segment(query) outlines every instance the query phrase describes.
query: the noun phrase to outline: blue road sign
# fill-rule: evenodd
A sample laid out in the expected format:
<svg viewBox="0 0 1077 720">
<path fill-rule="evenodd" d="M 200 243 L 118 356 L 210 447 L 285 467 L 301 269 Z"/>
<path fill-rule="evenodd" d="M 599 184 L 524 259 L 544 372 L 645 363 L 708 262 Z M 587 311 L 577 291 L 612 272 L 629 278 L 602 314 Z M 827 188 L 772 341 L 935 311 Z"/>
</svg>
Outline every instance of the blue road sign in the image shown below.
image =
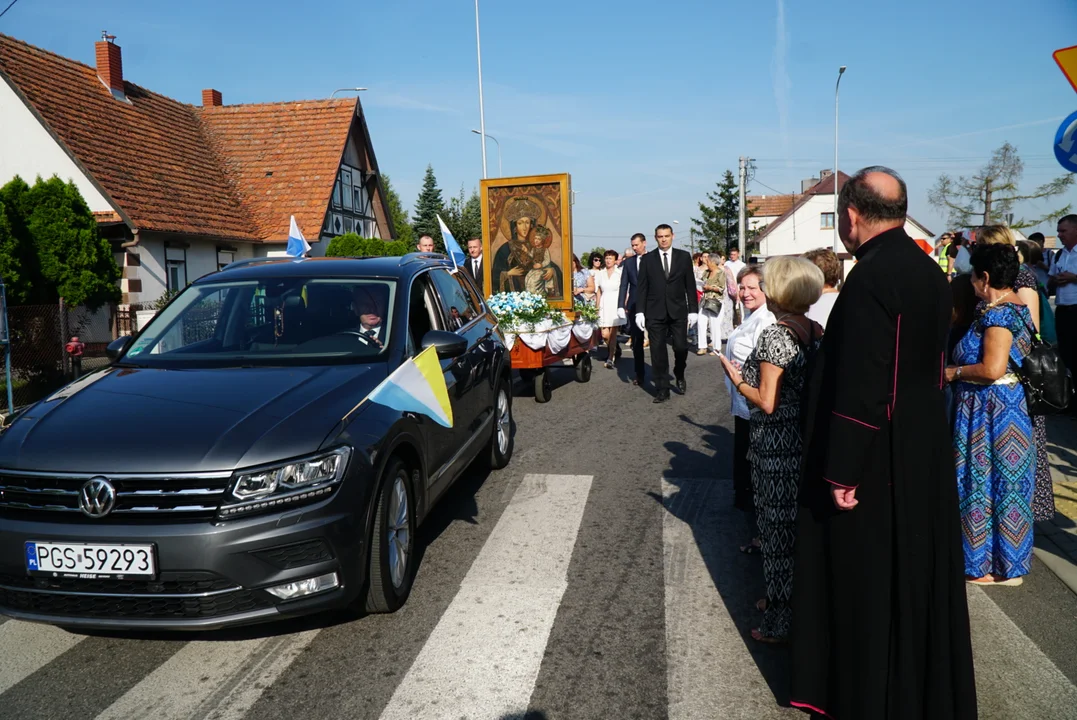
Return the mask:
<svg viewBox="0 0 1077 720">
<path fill-rule="evenodd" d="M 1056 158 L 1063 168 L 1072 173 L 1077 173 L 1077 111 L 1065 119 L 1056 134 L 1054 148 Z"/>
</svg>

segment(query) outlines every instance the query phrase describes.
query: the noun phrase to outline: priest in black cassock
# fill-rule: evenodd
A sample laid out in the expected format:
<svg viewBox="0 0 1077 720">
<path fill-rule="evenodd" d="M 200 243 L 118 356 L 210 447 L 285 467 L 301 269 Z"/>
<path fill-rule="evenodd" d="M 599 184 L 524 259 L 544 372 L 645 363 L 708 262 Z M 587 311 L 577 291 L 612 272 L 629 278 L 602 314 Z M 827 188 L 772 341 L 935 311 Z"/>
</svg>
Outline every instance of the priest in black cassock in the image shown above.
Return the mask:
<svg viewBox="0 0 1077 720">
<path fill-rule="evenodd" d="M 797 531 L 793 593 L 791 700 L 796 707 L 837 720 L 976 719 L 977 713 L 953 452 L 943 395 L 946 341 L 951 312 L 951 291 L 938 267 L 903 230 L 908 202 L 905 183 L 890 169 L 874 167 L 861 170 L 840 190 L 838 219 L 841 241 L 857 258 L 830 316 L 819 354 L 815 357 L 805 410 L 804 458 Z"/>
</svg>

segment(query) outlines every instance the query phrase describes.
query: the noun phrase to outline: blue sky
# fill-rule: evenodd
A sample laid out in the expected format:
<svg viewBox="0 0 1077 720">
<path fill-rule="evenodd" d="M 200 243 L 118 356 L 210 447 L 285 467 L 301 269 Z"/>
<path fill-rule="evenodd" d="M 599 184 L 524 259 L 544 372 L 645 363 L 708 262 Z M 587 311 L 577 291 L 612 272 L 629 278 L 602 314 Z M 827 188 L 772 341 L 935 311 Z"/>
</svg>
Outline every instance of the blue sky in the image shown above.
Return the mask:
<svg viewBox="0 0 1077 720">
<path fill-rule="evenodd" d="M 1077 44 L 1077 4 L 1072 0 L 906 0 L 902 2 L 759 0 L 753 3 L 718 0 L 548 0 L 543 3 L 483 0 L 481 10 L 486 129 L 501 142 L 505 176 L 569 172 L 578 197 L 572 214 L 578 250 L 600 245 L 623 249 L 631 233 L 678 219 L 682 243 L 697 204 L 741 154 L 757 159 L 752 194 L 796 191 L 799 181 L 833 165 L 833 90 L 839 64 L 849 68 L 841 84 L 841 167 L 846 170 L 880 162 L 900 171 L 910 186 L 910 213 L 937 233 L 945 218 L 927 203 L 927 191 L 941 172 L 970 173 L 1004 140 L 1015 144 L 1025 161 L 1025 189 L 1063 173 L 1051 154 L 1054 134 L 1063 117 L 1077 109 L 1077 96 L 1051 58 L 1053 50 Z M 186 102 L 198 103 L 203 87 L 220 89 L 227 104 L 327 97 L 336 88 L 360 86 L 379 163 L 409 206 L 430 162 L 446 195 L 477 187 L 482 171 L 479 138 L 469 132 L 479 124 L 473 1 L 463 0 L 264 2 L 21 0 L 0 22 L 0 31 L 92 65 L 94 42 L 106 28 L 122 47 L 126 79 Z M 488 174 L 497 175 L 497 147 L 488 143 Z M 1077 204 L 1077 190 L 1063 200 Z"/>
</svg>

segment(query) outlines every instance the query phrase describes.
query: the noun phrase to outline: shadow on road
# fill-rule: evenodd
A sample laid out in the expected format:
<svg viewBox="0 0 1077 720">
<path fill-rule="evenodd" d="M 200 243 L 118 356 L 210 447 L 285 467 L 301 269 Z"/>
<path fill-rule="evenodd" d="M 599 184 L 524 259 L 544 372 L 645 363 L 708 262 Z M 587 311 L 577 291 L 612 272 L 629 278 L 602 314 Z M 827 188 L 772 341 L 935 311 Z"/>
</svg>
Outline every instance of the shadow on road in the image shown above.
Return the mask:
<svg viewBox="0 0 1077 720">
<path fill-rule="evenodd" d="M 705 451 L 694 449 L 682 443 L 670 442 L 664 445 L 670 453 L 670 464 L 664 480 L 677 488 L 665 498 L 656 493 L 648 493 L 669 512 L 689 527 L 712 581 L 746 648 L 779 705 L 788 706 L 788 686 L 789 680 L 787 651 L 779 647 L 763 645 L 750 638 L 750 630 L 758 626 L 762 615 L 753 605 L 765 592 L 759 555 L 744 555 L 738 548 L 756 534 L 754 519 L 733 507 L 732 466 L 733 433 L 723 426 L 700 424 L 682 414 L 680 420 L 701 429 Z"/>
</svg>

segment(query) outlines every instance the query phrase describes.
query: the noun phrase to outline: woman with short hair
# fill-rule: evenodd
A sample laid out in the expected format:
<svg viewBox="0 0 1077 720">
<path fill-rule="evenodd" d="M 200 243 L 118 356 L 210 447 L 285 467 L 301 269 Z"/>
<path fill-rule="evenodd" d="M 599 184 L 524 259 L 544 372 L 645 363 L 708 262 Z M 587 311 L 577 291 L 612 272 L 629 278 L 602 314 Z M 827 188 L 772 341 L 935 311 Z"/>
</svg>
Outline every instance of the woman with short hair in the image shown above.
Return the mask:
<svg viewBox="0 0 1077 720">
<path fill-rule="evenodd" d="M 759 337 L 764 329 L 775 322 L 775 317 L 768 307 L 762 271 L 758 265 L 748 265 L 741 269 L 737 277 L 739 299 L 745 308 L 747 315 L 744 320 L 728 337 L 723 353 L 724 359 L 739 370 L 754 350 Z M 746 512 L 754 512 L 754 504 L 749 457 L 750 433 L 750 408 L 746 399 L 727 376 L 726 384 L 731 398 L 731 413 L 734 417 L 733 479 L 734 493 L 734 507 Z M 741 546 L 741 551 L 747 554 L 759 551 L 759 541 L 754 539 L 746 545 Z"/>
<path fill-rule="evenodd" d="M 766 586 L 766 597 L 756 605 L 765 612 L 761 625 L 750 632 L 754 640 L 767 643 L 785 643 L 790 632 L 794 536 L 802 450 L 800 398 L 805 384 L 808 359 L 816 351 L 823 329 L 805 314 L 819 298 L 824 284 L 823 272 L 810 261 L 800 257 L 780 256 L 769 259 L 764 268 L 768 304 L 776 316 L 776 323 L 763 328 L 754 349 L 741 370 L 723 356 L 722 360 L 726 375 L 751 406 L 749 457 Z"/>
<path fill-rule="evenodd" d="M 583 268 L 581 263 L 577 255 L 573 253 L 572 261 L 573 296 L 576 301 L 586 304 L 593 304 L 595 297 L 595 285 L 593 275 Z"/>
<path fill-rule="evenodd" d="M 838 297 L 842 271 L 841 262 L 833 250 L 826 248 L 819 248 L 805 253 L 804 257 L 813 263 L 822 271 L 824 278 L 824 286 L 819 299 L 809 310 L 807 314 L 808 318 L 818 323 L 825 329 L 829 315 Z"/>
<path fill-rule="evenodd" d="M 599 312 L 598 325 L 608 350 L 605 367 L 613 370 L 615 361 L 620 358 L 621 352 L 618 341 L 618 328 L 627 322 L 618 315 L 618 298 L 621 281 L 622 269 L 617 265 L 618 253 L 613 250 L 607 250 L 604 255 L 605 267 L 594 276 L 597 295 L 596 300 Z"/>
<path fill-rule="evenodd" d="M 1030 569 L 1033 543 L 1033 515 L 1031 507 L 1036 474 L 1036 454 L 1033 448 L 1033 424 L 1027 410 L 1026 396 L 1018 374 L 1032 346 L 1033 323 L 1028 307 L 1019 299 L 1015 287 L 1019 265 L 1016 253 L 1005 244 L 978 244 L 970 254 L 973 289 L 983 302 L 978 318 L 956 347 L 953 357 L 954 365 L 946 368 L 946 380 L 954 384 L 956 411 L 953 435 L 967 581 L 983 585 L 1019 585 Z"/>
</svg>

